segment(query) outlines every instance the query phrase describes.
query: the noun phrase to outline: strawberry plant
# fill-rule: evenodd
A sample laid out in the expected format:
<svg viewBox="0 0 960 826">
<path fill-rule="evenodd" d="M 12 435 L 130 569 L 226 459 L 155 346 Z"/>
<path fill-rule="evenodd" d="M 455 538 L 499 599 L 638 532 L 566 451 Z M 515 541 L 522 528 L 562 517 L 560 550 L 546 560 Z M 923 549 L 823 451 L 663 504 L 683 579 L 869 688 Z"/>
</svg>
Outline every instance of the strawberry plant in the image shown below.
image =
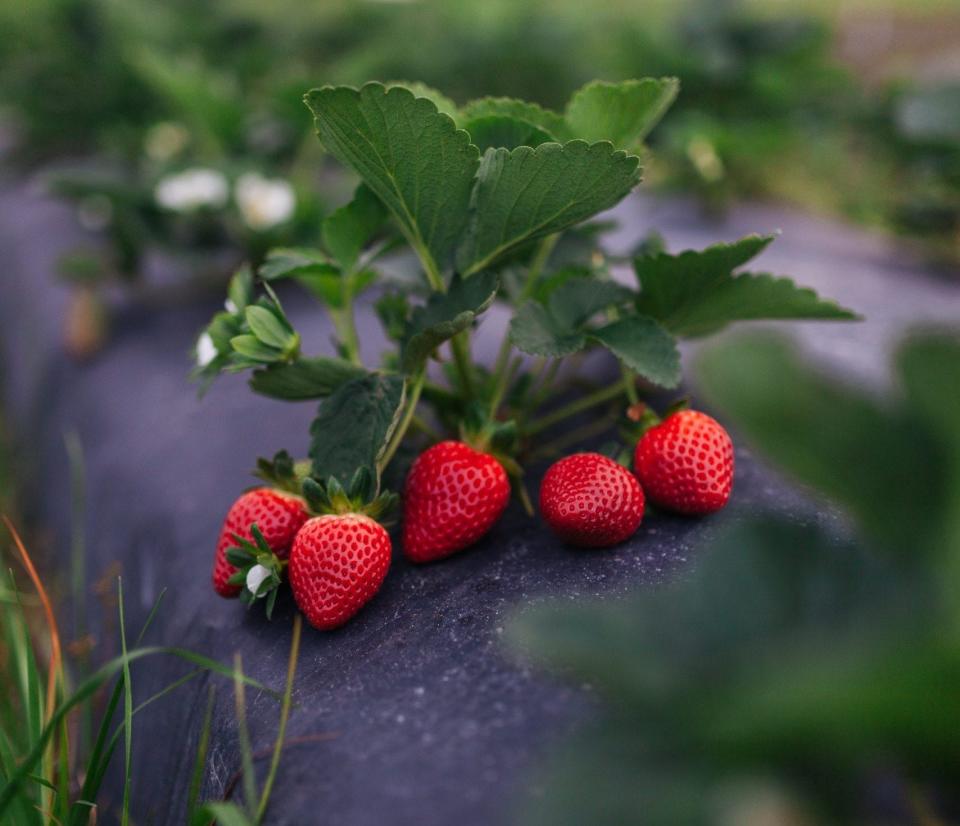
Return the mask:
<svg viewBox="0 0 960 826">
<path fill-rule="evenodd" d="M 632 287 L 613 278 L 612 269 L 623 261 L 603 255 L 597 239 L 607 226 L 591 220 L 626 197 L 640 183 L 643 141 L 667 110 L 679 89 L 675 78 L 643 79 L 614 84 L 593 82 L 574 93 L 563 113 L 508 98 L 483 98 L 459 107 L 438 92 L 421 86 L 322 87 L 305 95 L 322 146 L 361 179 L 353 200 L 323 220 L 315 247 L 273 249 L 255 274 L 244 268 L 231 281 L 226 308 L 212 319 L 197 341 L 195 377 L 205 385 L 222 372 L 249 371 L 253 391 L 281 400 L 319 402 L 300 481 L 350 501 L 332 512 L 359 515 L 382 500 L 385 474 L 411 451 L 442 441 L 419 459 L 406 486 L 405 551 L 415 562 L 437 559 L 473 543 L 492 527 L 506 504 L 508 479 L 520 501 L 532 512 L 523 479 L 523 465 L 540 447 L 547 430 L 577 438 L 563 423 L 585 411 L 638 409 L 641 392 L 651 388 L 674 389 L 682 381 L 678 339 L 706 335 L 737 321 L 759 319 L 852 319 L 854 314 L 783 277 L 741 270 L 774 239 L 756 234 L 732 243 L 673 254 L 649 244 L 631 261 L 637 279 Z M 335 332 L 334 353 L 308 355 L 274 288 L 285 279 L 297 282 L 328 314 Z M 615 380 L 587 391 L 558 376 L 562 360 L 591 351 L 606 351 L 617 366 Z M 375 306 L 391 348 L 378 363 L 367 363 L 355 317 L 356 300 L 377 287 Z M 473 345 L 481 317 L 497 302 L 512 314 L 492 364 L 475 360 Z M 413 277 L 387 282 L 380 264 L 388 254 L 417 260 Z M 258 552 L 248 547 L 232 555 L 249 561 Z"/>
</svg>

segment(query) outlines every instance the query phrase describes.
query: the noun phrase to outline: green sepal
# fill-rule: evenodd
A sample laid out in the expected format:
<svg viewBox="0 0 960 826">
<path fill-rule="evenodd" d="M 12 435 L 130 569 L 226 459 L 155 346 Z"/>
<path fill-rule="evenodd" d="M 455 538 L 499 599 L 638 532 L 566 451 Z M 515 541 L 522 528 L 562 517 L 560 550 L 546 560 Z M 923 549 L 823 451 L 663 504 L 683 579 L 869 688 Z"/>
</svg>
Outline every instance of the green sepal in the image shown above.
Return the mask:
<svg viewBox="0 0 960 826">
<path fill-rule="evenodd" d="M 275 488 L 297 494 L 301 492 L 300 480 L 309 469 L 309 462 L 295 462 L 292 456 L 285 450 L 281 450 L 270 460 L 262 457 L 258 458 L 254 475 L 267 482 Z"/>
</svg>

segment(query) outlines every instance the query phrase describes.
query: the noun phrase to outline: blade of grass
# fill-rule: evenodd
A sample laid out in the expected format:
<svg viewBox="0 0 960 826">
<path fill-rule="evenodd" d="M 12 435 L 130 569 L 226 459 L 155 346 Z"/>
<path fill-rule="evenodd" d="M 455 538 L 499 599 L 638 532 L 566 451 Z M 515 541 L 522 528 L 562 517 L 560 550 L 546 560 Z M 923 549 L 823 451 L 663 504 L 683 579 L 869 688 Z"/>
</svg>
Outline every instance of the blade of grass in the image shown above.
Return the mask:
<svg viewBox="0 0 960 826">
<path fill-rule="evenodd" d="M 162 655 L 175 656 L 186 661 L 199 665 L 212 672 L 225 677 L 235 677 L 233 670 L 216 661 L 191 651 L 175 647 L 146 647 L 132 650 L 125 656 L 116 657 L 102 666 L 78 686 L 74 693 L 57 707 L 51 720 L 44 728 L 36 743 L 11 778 L 0 790 L 0 819 L 4 815 L 11 801 L 18 792 L 26 776 L 34 770 L 57 724 L 76 706 L 87 699 L 127 664 L 149 656 Z M 278 700 L 283 696 L 279 693 L 267 688 L 257 680 L 241 675 L 242 682 L 246 685 L 264 692 Z"/>
<path fill-rule="evenodd" d="M 231 802 L 219 801 L 206 804 L 203 811 L 222 826 L 251 826 L 251 822 L 248 817 L 239 806 Z"/>
<path fill-rule="evenodd" d="M 123 795 L 121 813 L 121 826 L 129 826 L 129 814 L 132 777 L 131 773 L 132 759 L 132 731 L 133 701 L 130 668 L 130 661 L 128 655 L 125 626 L 124 599 L 122 581 L 122 577 L 118 577 L 118 606 L 121 646 L 123 658 L 123 669 L 122 674 L 124 693 L 124 716 L 123 720 L 124 738 Z"/>
<path fill-rule="evenodd" d="M 209 688 L 209 695 L 198 742 L 196 757 L 189 787 L 187 803 L 187 823 L 192 825 L 196 824 L 201 814 L 197 809 L 203 775 L 206 764 L 215 698 L 215 686 L 211 684 Z"/>
<path fill-rule="evenodd" d="M 2 520 L 11 536 L 21 561 L 40 599 L 51 651 L 47 674 L 44 721 L 49 724 L 57 703 L 57 686 L 63 684 L 63 670 L 62 655 L 59 631 L 49 597 L 20 536 L 10 519 L 4 514 Z M 52 745 L 41 752 L 41 761 L 43 765 L 41 772 L 47 778 L 53 777 L 56 763 L 55 749 Z M 41 808 L 45 811 L 50 809 L 53 803 L 49 790 L 41 788 Z M 27 649 L 32 651 L 32 646 L 28 637 L 25 644 Z M 65 732 L 61 732 L 61 744 L 65 739 Z"/>
<path fill-rule="evenodd" d="M 234 659 L 234 688 L 239 742 L 242 765 L 242 777 L 244 793 L 244 806 L 248 811 L 253 812 L 257 798 L 252 751 L 246 717 L 246 707 L 241 654 L 236 653 Z"/>
<path fill-rule="evenodd" d="M 85 524 L 86 508 L 86 473 L 83 447 L 76 430 L 70 430 L 63 435 L 67 454 L 70 477 L 70 504 L 71 508 L 70 527 L 71 595 L 73 610 L 73 639 L 83 640 L 87 633 L 86 564 Z M 77 753 L 86 753 L 92 741 L 93 721 L 93 706 L 86 703 L 79 712 Z M 76 672 L 82 680 L 90 670 L 89 653 L 82 646 L 80 651 L 74 659 Z"/>
<path fill-rule="evenodd" d="M 105 751 L 111 723 L 123 691 L 122 676 L 115 685 L 103 715 L 92 750 L 88 759 L 83 785 L 80 794 L 81 799 L 95 801 L 104 775 L 112 757 L 113 750 Z M 155 618 L 167 590 L 163 589 L 159 594 L 142 626 L 135 643 L 135 647 L 139 647 L 147 631 Z M 72 811 L 69 822 L 70 826 L 84 826 L 87 819 L 87 813 Z"/>
<path fill-rule="evenodd" d="M 278 769 L 291 707 L 292 691 L 298 658 L 302 625 L 302 615 L 297 613 L 294 621 L 285 687 L 277 735 L 267 777 L 265 781 L 255 818 L 255 823 L 259 825 L 263 821 Z"/>
</svg>

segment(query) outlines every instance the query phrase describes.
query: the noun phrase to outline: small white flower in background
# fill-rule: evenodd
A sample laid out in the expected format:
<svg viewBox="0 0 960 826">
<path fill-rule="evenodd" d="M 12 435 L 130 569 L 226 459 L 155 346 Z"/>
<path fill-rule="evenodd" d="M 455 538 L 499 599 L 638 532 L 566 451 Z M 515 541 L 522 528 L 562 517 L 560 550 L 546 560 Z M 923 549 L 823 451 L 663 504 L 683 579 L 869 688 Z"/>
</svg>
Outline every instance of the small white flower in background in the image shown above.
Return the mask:
<svg viewBox="0 0 960 826">
<path fill-rule="evenodd" d="M 227 298 L 224 303 L 225 310 L 231 314 L 235 314 L 238 312 L 238 308 L 236 304 L 229 298 Z"/>
<path fill-rule="evenodd" d="M 255 564 L 248 570 L 246 578 L 246 587 L 252 594 L 256 595 L 258 590 L 263 582 L 272 575 L 269 569 L 259 564 Z"/>
<path fill-rule="evenodd" d="M 210 364 L 218 355 L 215 345 L 211 337 L 208 333 L 204 332 L 198 338 L 196 344 L 196 361 L 199 368 L 204 368 Z"/>
<path fill-rule="evenodd" d="M 286 179 L 267 179 L 254 171 L 242 175 L 237 179 L 235 189 L 235 199 L 245 223 L 253 230 L 260 231 L 271 228 L 288 220 L 293 214 L 296 203 L 295 194 L 292 186 Z"/>
<path fill-rule="evenodd" d="M 190 138 L 188 130 L 181 124 L 166 121 L 155 124 L 147 131 L 144 142 L 144 148 L 147 155 L 153 160 L 162 162 L 169 160 L 181 152 L 186 146 Z"/>
<path fill-rule="evenodd" d="M 167 209 L 179 212 L 187 212 L 203 207 L 222 207 L 227 201 L 229 193 L 228 181 L 220 172 L 207 168 L 193 168 L 162 178 L 157 184 L 154 195 L 158 204 Z"/>
</svg>

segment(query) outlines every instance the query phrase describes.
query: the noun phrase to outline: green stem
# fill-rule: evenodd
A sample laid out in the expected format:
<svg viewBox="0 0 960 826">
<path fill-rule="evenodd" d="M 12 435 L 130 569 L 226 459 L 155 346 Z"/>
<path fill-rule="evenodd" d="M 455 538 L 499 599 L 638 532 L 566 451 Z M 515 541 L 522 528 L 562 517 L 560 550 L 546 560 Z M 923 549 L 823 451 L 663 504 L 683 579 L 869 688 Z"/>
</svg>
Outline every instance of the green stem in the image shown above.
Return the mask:
<svg viewBox="0 0 960 826">
<path fill-rule="evenodd" d="M 411 421 L 411 426 L 416 428 L 432 439 L 437 442 L 443 441 L 445 437 L 442 433 L 435 428 L 419 415 L 414 415 Z"/>
<path fill-rule="evenodd" d="M 469 348 L 469 340 L 467 336 L 467 331 L 461 331 L 450 340 L 451 349 L 464 391 L 468 398 L 475 398 L 475 390 L 473 378 L 473 366 Z"/>
<path fill-rule="evenodd" d="M 491 399 L 489 409 L 489 418 L 493 420 L 511 382 L 522 364 L 522 358 L 516 358 L 508 368 L 500 370 L 498 381 Z"/>
<path fill-rule="evenodd" d="M 331 310 L 330 315 L 338 337 L 345 350 L 348 360 L 358 366 L 363 366 L 359 350 L 359 343 L 354 320 L 352 301 L 348 301 L 345 307 L 341 310 Z"/>
<path fill-rule="evenodd" d="M 263 821 L 277 772 L 285 736 L 291 706 L 293 685 L 299 651 L 302 621 L 302 616 L 298 613 L 294 620 L 290 653 L 288 663 L 286 686 L 284 692 L 278 729 L 268 774 L 263 788 L 256 814 L 255 823 L 259 825 Z"/>
<path fill-rule="evenodd" d="M 521 305 L 531 297 L 537 282 L 548 259 L 560 237 L 560 233 L 554 233 L 542 239 L 530 264 L 526 282 L 516 304 Z M 510 330 L 509 325 L 504 333 L 493 370 L 496 389 L 489 410 L 490 419 L 494 418 L 505 391 L 505 387 L 509 379 L 507 375 L 510 364 L 510 354 L 512 350 L 512 343 L 510 339 Z"/>
<path fill-rule="evenodd" d="M 406 409 L 379 463 L 379 469 L 381 473 L 396 453 L 415 415 L 420 396 L 425 382 L 425 369 L 421 369 L 414 379 Z"/>
<path fill-rule="evenodd" d="M 525 435 L 533 435 L 565 419 L 596 406 L 607 402 L 623 394 L 624 388 L 622 381 L 618 381 L 613 384 L 581 397 L 532 422 L 524 429 Z"/>
<path fill-rule="evenodd" d="M 628 399 L 631 405 L 639 404 L 640 400 L 636 385 L 636 374 L 629 368 L 621 362 L 621 373 L 623 377 L 624 389 Z"/>
<path fill-rule="evenodd" d="M 609 429 L 616 421 L 616 416 L 605 416 L 597 420 L 592 421 L 580 427 L 575 428 L 559 437 L 538 447 L 528 458 L 532 461 L 543 458 L 551 458 L 561 452 L 569 446 L 601 434 Z"/>
<path fill-rule="evenodd" d="M 562 364 L 562 359 L 552 359 L 546 368 L 547 360 L 542 360 L 540 369 L 536 373 L 535 379 L 540 381 L 535 393 L 530 397 L 528 402 L 525 406 L 527 412 L 531 413 L 535 411 L 539 408 L 549 395 L 551 386 Z"/>
</svg>

